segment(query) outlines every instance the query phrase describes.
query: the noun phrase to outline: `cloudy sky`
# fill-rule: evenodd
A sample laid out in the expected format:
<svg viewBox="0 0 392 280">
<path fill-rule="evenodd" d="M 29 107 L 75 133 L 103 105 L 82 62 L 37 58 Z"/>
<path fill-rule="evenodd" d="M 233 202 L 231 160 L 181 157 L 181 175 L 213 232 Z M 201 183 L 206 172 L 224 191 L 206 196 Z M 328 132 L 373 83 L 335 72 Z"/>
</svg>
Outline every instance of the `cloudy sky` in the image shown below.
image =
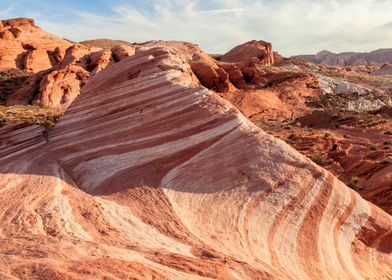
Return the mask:
<svg viewBox="0 0 392 280">
<path fill-rule="evenodd" d="M 0 18 L 4 19 L 16 17 L 33 17 L 39 26 L 52 33 L 76 41 L 95 38 L 106 38 L 121 39 L 133 42 L 139 42 L 157 39 L 190 41 L 198 44 L 207 51 L 213 53 L 222 53 L 239 44 L 254 39 L 260 39 L 272 42 L 274 49 L 285 55 L 314 53 L 324 49 L 337 52 L 348 51 L 370 51 L 375 49 L 392 47 L 392 0 L 221 0 L 74 0 L 0 0 Z"/>
</svg>

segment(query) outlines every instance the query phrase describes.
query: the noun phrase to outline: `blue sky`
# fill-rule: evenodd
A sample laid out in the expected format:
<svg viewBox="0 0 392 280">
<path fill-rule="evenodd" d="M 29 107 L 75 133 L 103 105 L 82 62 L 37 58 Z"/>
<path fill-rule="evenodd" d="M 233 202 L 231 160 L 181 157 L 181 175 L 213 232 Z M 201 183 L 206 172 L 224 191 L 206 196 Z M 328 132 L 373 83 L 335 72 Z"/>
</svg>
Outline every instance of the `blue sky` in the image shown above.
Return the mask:
<svg viewBox="0 0 392 280">
<path fill-rule="evenodd" d="M 76 41 L 95 38 L 106 38 L 121 39 L 133 42 L 141 42 L 155 39 L 191 41 L 198 44 L 204 49 L 212 53 L 222 53 L 239 44 L 252 39 L 259 39 L 272 42 L 274 49 L 285 55 L 312 53 L 325 49 L 338 52 L 345 51 L 368 51 L 380 48 L 392 47 L 392 1 L 388 0 L 219 0 L 144 0 L 0 0 L 0 18 L 4 19 L 16 17 L 32 17 L 40 27 L 56 35 Z"/>
</svg>

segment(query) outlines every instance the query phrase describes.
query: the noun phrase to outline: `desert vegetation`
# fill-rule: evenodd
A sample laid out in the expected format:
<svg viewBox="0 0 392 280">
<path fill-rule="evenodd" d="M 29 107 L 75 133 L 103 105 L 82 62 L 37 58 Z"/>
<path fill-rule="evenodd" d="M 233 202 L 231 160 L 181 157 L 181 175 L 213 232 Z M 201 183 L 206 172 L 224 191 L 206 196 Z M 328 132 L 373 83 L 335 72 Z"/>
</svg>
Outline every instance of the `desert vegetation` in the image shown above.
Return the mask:
<svg viewBox="0 0 392 280">
<path fill-rule="evenodd" d="M 44 126 L 48 128 L 53 127 L 63 113 L 63 111 L 59 109 L 53 108 L 34 106 L 27 105 L 29 106 L 0 106 L 0 126 L 7 124 L 15 124 L 22 123 L 35 124 Z"/>
</svg>

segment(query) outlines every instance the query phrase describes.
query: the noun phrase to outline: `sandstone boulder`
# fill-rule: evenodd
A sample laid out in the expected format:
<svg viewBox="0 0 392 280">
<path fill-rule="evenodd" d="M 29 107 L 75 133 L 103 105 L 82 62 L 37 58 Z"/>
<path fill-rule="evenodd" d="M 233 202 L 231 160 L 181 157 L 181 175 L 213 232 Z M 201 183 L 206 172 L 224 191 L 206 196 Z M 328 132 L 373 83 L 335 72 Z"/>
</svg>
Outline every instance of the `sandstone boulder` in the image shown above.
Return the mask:
<svg viewBox="0 0 392 280">
<path fill-rule="evenodd" d="M 127 57 L 131 56 L 135 54 L 136 49 L 134 46 L 124 45 L 117 45 L 111 49 L 111 51 L 113 54 L 114 60 L 117 61 L 117 62 L 122 60 Z"/>
<path fill-rule="evenodd" d="M 92 73 L 95 74 L 106 68 L 112 60 L 112 52 L 109 50 L 100 50 L 102 51 L 95 52 L 90 55 L 90 61 L 89 66 L 90 70 L 92 67 L 93 69 Z"/>
<path fill-rule="evenodd" d="M 52 71 L 47 75 L 44 76 L 40 83 L 39 93 L 32 102 L 33 105 L 55 108 L 66 109 L 79 94 L 80 90 L 89 79 L 91 75 L 82 66 L 71 65 L 61 69 Z"/>
<path fill-rule="evenodd" d="M 150 48 L 154 46 L 158 46 L 169 47 L 175 48 L 181 55 L 183 55 L 191 67 L 193 72 L 199 80 L 202 85 L 209 89 L 214 90 L 220 92 L 229 92 L 235 89 L 229 78 L 228 74 L 217 62 L 214 58 L 202 50 L 198 45 L 187 42 L 169 41 L 153 41 L 145 44 L 138 49 L 143 49 Z"/>
<path fill-rule="evenodd" d="M 234 48 L 225 54 L 221 56 L 220 60 L 224 62 L 237 63 L 248 65 L 257 64 L 266 65 L 266 66 L 274 64 L 274 54 L 272 50 L 272 44 L 264 41 L 258 41 L 254 40 L 249 42 L 245 43 Z"/>
<path fill-rule="evenodd" d="M 53 65 L 53 60 L 52 60 L 48 51 L 41 49 L 38 49 L 34 50 L 28 51 L 23 60 L 23 67 L 28 71 L 33 72 L 37 72 L 42 71 L 42 70 L 51 68 Z"/>
<path fill-rule="evenodd" d="M 62 66 L 70 65 L 72 64 L 87 65 L 89 61 L 89 57 L 91 53 L 91 47 L 84 45 L 80 44 L 76 44 L 71 46 L 65 51 L 63 62 L 62 60 L 61 65 Z"/>
</svg>

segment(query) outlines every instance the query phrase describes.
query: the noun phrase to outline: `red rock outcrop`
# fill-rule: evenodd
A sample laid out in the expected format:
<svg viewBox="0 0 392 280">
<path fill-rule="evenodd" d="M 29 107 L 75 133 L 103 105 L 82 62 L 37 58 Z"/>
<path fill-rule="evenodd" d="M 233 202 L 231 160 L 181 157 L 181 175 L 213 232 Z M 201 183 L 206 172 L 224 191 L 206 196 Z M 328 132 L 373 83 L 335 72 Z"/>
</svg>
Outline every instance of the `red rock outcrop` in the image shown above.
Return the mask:
<svg viewBox="0 0 392 280">
<path fill-rule="evenodd" d="M 115 61 L 120 61 L 127 57 L 131 56 L 135 54 L 136 49 L 134 46 L 124 45 L 118 45 L 114 47 L 111 50 L 113 54 Z"/>
<path fill-rule="evenodd" d="M 178 279 L 390 279 L 392 275 L 392 217 L 363 199 L 329 173 L 284 143 L 257 128 L 227 101 L 198 84 L 185 57 L 178 50 L 167 48 L 154 48 L 140 51 L 92 77 L 57 125 L 47 133 L 37 126 L 22 127 L 8 126 L 1 128 L 0 173 L 0 216 L 1 225 L 0 268 L 2 278 L 45 279 L 49 278 Z"/>
<path fill-rule="evenodd" d="M 29 71 L 34 72 L 38 72 L 42 70 L 51 68 L 54 64 L 54 59 L 51 59 L 50 55 L 47 50 L 40 49 L 36 49 L 34 50 L 28 51 L 23 60 L 23 68 Z"/>
<path fill-rule="evenodd" d="M 111 49 L 111 51 L 113 55 L 114 60 L 118 62 L 119 61 L 123 60 L 123 59 L 133 55 L 135 54 L 136 48 L 132 46 L 126 45 L 117 45 Z"/>
<path fill-rule="evenodd" d="M 233 104 L 248 118 L 256 124 L 268 122 L 278 122 L 292 120 L 314 110 L 307 103 L 308 98 L 315 98 L 321 95 L 321 90 L 317 87 L 318 83 L 317 79 L 314 75 L 310 74 L 281 71 L 274 72 L 272 69 L 262 75 L 258 75 L 259 82 L 266 85 L 263 89 L 249 90 L 242 90 L 234 91 L 229 93 L 221 94 L 222 97 L 228 100 Z"/>
<path fill-rule="evenodd" d="M 0 26 L 0 71 L 6 70 L 14 68 L 24 69 L 35 72 L 51 68 L 56 60 L 53 56 L 56 48 L 63 50 L 71 46 L 71 43 L 67 41 L 54 36 L 44 31 L 35 25 L 32 19 L 21 18 L 19 19 L 3 20 Z"/>
<path fill-rule="evenodd" d="M 160 46 L 165 47 L 171 47 L 176 49 L 184 56 L 191 67 L 192 70 L 202 85 L 209 89 L 220 92 L 229 92 L 235 90 L 235 88 L 231 82 L 228 74 L 218 63 L 214 58 L 202 50 L 198 45 L 187 42 L 169 41 L 152 41 L 142 45 L 141 49 L 145 48 L 158 47 Z"/>
<path fill-rule="evenodd" d="M 207 88 L 222 93 L 232 92 L 238 89 L 259 89 L 264 86 L 268 81 L 265 77 L 266 73 L 262 67 L 274 64 L 274 57 L 271 44 L 263 41 L 251 41 L 236 47 L 227 53 L 221 56 L 216 56 L 216 59 L 202 50 L 196 45 L 188 42 L 164 41 L 153 41 L 143 44 L 148 47 L 155 46 L 168 46 L 176 48 L 185 56 L 193 71 L 198 78 L 201 84 Z"/>
<path fill-rule="evenodd" d="M 122 60 L 138 52 L 155 46 L 172 47 L 178 50 L 186 59 L 200 83 L 209 89 L 222 93 L 233 92 L 239 89 L 257 89 L 264 85 L 265 79 L 261 76 L 265 73 L 258 67 L 273 64 L 274 57 L 271 44 L 263 41 L 252 41 L 237 47 L 219 58 L 223 61 L 218 61 L 200 49 L 197 45 L 185 42 L 167 41 L 152 41 L 140 44 L 114 46 L 111 50 L 94 48 L 89 45 L 78 44 L 74 45 L 67 41 L 58 38 L 43 31 L 34 25 L 34 21 L 29 19 L 16 19 L 2 22 L 0 30 L 0 69 L 16 68 L 25 69 L 32 72 L 37 72 L 35 76 L 30 78 L 25 85 L 9 97 L 7 105 L 24 104 L 37 104 L 44 106 L 66 109 L 75 97 L 80 93 L 80 89 L 87 79 L 111 64 Z M 36 86 L 31 87 L 32 84 L 36 85 L 41 84 L 38 90 Z M 43 70 L 49 70 L 43 73 L 38 73 Z M 58 80 L 67 77 L 64 81 Z M 78 68 L 77 73 L 73 72 Z"/>
<path fill-rule="evenodd" d="M 93 52 L 91 48 L 87 46 L 78 44 L 72 46 L 66 50 L 65 55 L 61 54 L 60 50 L 56 48 L 55 52 L 61 61 L 54 67 L 49 70 L 35 74 L 28 78 L 24 85 L 10 96 L 7 101 L 7 105 L 25 105 L 29 104 L 47 107 L 66 109 L 79 94 L 81 89 L 91 77 L 112 63 L 112 53 L 107 50 L 102 50 Z"/>
<path fill-rule="evenodd" d="M 253 40 L 238 46 L 234 48 L 219 58 L 219 64 L 228 74 L 232 83 L 239 89 L 259 89 L 264 86 L 268 81 L 265 76 L 266 73 L 262 66 L 269 66 L 274 64 L 274 55 L 271 44 L 266 42 Z"/>
<path fill-rule="evenodd" d="M 249 42 L 245 43 L 234 48 L 225 54 L 221 56 L 220 61 L 232 63 L 238 63 L 248 65 L 259 64 L 268 66 L 274 64 L 274 54 L 272 50 L 272 44 L 264 41 L 258 41 L 254 40 Z"/>
</svg>

